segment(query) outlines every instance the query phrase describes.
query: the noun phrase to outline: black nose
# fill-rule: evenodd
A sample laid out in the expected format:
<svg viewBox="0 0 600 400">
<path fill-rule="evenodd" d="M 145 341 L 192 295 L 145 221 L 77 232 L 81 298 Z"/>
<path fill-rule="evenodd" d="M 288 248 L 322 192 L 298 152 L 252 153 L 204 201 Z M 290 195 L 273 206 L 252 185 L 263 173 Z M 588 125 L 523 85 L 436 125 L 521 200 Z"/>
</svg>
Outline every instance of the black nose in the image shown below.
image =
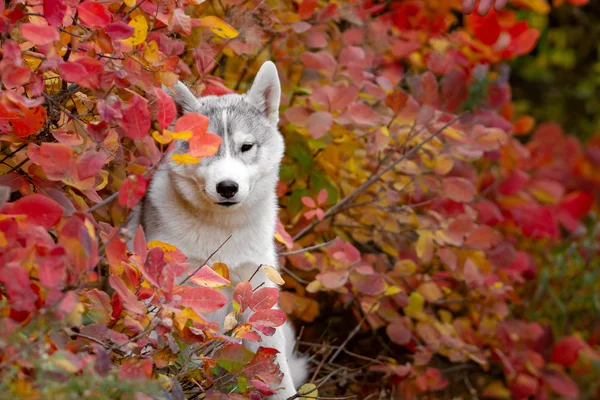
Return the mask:
<svg viewBox="0 0 600 400">
<path fill-rule="evenodd" d="M 237 183 L 229 180 L 226 180 L 221 182 L 217 184 L 216 191 L 217 189 L 218 194 L 227 199 L 229 199 L 235 196 L 238 191 L 238 187 L 239 187 Z"/>
</svg>

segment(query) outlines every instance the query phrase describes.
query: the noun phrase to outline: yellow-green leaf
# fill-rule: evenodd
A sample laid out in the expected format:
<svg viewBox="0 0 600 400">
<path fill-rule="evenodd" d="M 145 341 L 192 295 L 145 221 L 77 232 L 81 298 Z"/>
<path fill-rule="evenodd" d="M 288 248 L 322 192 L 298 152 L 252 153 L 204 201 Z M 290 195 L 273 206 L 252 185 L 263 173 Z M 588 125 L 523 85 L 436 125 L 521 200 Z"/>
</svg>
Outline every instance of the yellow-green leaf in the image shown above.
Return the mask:
<svg viewBox="0 0 600 400">
<path fill-rule="evenodd" d="M 197 158 L 186 154 L 173 154 L 171 157 L 173 161 L 174 161 L 178 164 L 198 164 L 201 160 Z"/>
<path fill-rule="evenodd" d="M 131 45 L 136 46 L 142 43 L 146 40 L 148 32 L 148 24 L 145 17 L 141 14 L 132 18 L 132 19 L 128 24 L 134 28 L 134 33 L 132 37 L 124 40 L 122 41 Z"/>
<path fill-rule="evenodd" d="M 200 25 L 209 29 L 214 32 L 218 36 L 223 38 L 230 39 L 234 38 L 238 36 L 238 31 L 229 25 L 221 19 L 215 16 L 207 16 L 199 20 Z"/>
<path fill-rule="evenodd" d="M 299 389 L 297 394 L 302 395 L 298 398 L 301 400 L 310 400 L 317 399 L 319 396 L 317 388 L 315 384 L 311 383 L 304 383 Z"/>
</svg>

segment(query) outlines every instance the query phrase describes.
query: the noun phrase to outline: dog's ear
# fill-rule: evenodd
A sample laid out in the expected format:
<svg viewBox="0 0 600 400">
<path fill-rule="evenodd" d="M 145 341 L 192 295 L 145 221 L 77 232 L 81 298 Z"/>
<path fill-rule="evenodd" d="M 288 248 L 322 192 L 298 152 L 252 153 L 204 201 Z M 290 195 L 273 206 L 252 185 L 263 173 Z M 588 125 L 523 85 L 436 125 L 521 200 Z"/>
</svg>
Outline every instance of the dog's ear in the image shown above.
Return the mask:
<svg viewBox="0 0 600 400">
<path fill-rule="evenodd" d="M 256 107 L 276 126 L 279 119 L 279 110 L 281 91 L 280 83 L 278 73 L 275 64 L 270 61 L 266 61 L 261 67 L 250 89 L 247 94 L 247 100 Z"/>
<path fill-rule="evenodd" d="M 172 87 L 162 86 L 163 91 L 169 95 L 173 98 L 177 108 L 178 114 L 181 115 L 190 112 L 195 112 L 198 108 L 198 99 L 194 96 L 190 90 L 186 85 L 179 81 Z"/>
</svg>

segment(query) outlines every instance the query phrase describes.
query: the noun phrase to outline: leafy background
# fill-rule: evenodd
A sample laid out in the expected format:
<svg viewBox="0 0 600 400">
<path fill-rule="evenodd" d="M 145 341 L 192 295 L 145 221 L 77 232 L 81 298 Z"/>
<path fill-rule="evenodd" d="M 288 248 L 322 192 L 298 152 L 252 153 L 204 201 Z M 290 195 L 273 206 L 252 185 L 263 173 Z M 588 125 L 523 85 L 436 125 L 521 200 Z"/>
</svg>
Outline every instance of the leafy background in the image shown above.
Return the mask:
<svg viewBox="0 0 600 400">
<path fill-rule="evenodd" d="M 598 398 L 600 315 L 597 212 L 600 155 L 597 150 L 597 3 L 582 0 L 514 1 L 508 10 L 483 17 L 461 15 L 459 1 L 189 1 L 95 1 L 47 0 L 35 3 L 3 2 L 0 23 L 2 43 L 0 109 L 1 156 L 0 275 L 0 395 L 9 398 L 258 398 L 274 393 L 282 380 L 271 348 L 252 353 L 241 347 L 240 340 L 259 340 L 258 331 L 270 335 L 286 318 L 275 303 L 292 319 L 299 332 L 298 351 L 310 357 L 311 375 L 298 398 Z M 286 138 L 286 154 L 277 191 L 282 209 L 276 235 L 283 276 L 268 266 L 260 266 L 284 291 L 265 290 L 254 282 L 230 282 L 228 266 L 206 260 L 190 260 L 168 243 L 146 241 L 142 231 L 129 232 L 124 226 L 130 211 L 142 198 L 155 169 L 164 159 L 173 140 L 189 140 L 190 153 L 176 157 L 175 162 L 192 164 L 215 152 L 220 140 L 206 130 L 206 118 L 195 114 L 179 119 L 167 88 L 182 78 L 198 96 L 246 91 L 262 62 L 275 60 L 283 85 L 280 129 Z M 201 316 L 226 304 L 221 288 L 235 285 L 234 306 L 222 334 Z M 190 287 L 173 284 L 191 265 Z M 126 250 L 126 238 L 134 238 L 134 252 Z"/>
</svg>

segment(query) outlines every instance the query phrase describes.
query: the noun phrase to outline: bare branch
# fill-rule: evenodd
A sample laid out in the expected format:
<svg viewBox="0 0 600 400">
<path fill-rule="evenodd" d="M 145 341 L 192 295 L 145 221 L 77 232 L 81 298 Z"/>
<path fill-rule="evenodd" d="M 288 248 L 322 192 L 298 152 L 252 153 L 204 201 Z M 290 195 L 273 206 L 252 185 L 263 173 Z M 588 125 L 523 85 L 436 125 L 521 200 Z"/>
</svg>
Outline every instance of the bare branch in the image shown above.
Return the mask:
<svg viewBox="0 0 600 400">
<path fill-rule="evenodd" d="M 394 161 L 389 165 L 377 173 L 373 175 L 366 181 L 325 212 L 323 220 L 335 214 L 356 197 L 378 181 L 383 175 L 392 169 L 401 162 L 411 157 L 419 151 L 423 146 L 443 132 L 447 128 L 460 119 L 465 114 L 460 114 L 451 120 L 434 133 L 417 145 Z M 293 238 L 293 242 L 308 234 L 320 221 L 315 221 L 300 231 Z"/>
<path fill-rule="evenodd" d="M 232 236 L 230 235 L 214 252 L 210 254 L 208 258 L 200 264 L 200 265 L 193 273 L 189 275 L 182 281 L 180 285 L 182 285 L 200 270 L 222 247 L 230 240 Z"/>
<path fill-rule="evenodd" d="M 289 256 L 299 254 L 301 254 L 305 252 L 308 252 L 322 248 L 327 247 L 334 243 L 337 239 L 333 239 L 333 240 L 319 244 L 296 250 L 291 250 L 293 251 L 279 253 L 280 256 Z"/>
</svg>

